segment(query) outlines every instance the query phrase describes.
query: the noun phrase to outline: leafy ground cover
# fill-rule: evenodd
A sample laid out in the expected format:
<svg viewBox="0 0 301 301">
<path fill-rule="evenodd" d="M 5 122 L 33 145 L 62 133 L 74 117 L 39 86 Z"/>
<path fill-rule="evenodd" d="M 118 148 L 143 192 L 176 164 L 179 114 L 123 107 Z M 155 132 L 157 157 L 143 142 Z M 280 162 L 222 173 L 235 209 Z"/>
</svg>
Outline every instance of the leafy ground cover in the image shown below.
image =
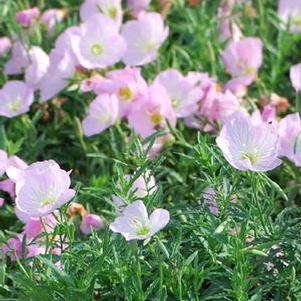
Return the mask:
<svg viewBox="0 0 301 301">
<path fill-rule="evenodd" d="M 120 1 L 84 1 L 71 0 L 61 1 L 5 1 L 0 2 L 0 34 L 10 39 L 0 39 L 0 116 L 1 197 L 0 218 L 0 300 L 252 300 L 301 300 L 300 156 L 299 135 L 301 124 L 299 117 L 299 70 L 301 38 L 300 31 L 301 1 L 256 0 L 252 1 L 152 1 L 150 6 L 142 1 L 129 1 L 121 6 Z M 48 16 L 43 14 L 53 8 L 59 9 Z M 123 15 L 122 26 L 119 18 L 122 10 Z M 176 73 L 163 73 L 171 69 Z"/>
</svg>

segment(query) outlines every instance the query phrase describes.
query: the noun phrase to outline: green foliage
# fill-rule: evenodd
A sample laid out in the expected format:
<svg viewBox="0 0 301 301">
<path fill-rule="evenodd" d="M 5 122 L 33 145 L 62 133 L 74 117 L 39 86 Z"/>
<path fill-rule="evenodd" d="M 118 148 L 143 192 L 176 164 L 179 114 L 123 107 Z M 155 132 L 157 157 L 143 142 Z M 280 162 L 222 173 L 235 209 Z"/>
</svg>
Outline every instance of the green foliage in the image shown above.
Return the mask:
<svg viewBox="0 0 301 301">
<path fill-rule="evenodd" d="M 81 96 L 78 89 L 62 92 L 61 98 L 46 104 L 37 103 L 30 114 L 10 120 L 0 119 L 0 148 L 11 154 L 17 154 L 28 162 L 53 158 L 66 169 L 72 169 L 73 186 L 78 190 L 75 201 L 84 204 L 89 211 L 101 215 L 106 223 L 106 229 L 85 238 L 78 230 L 78 220 L 73 223 L 65 219 L 55 230 L 57 235 L 66 235 L 67 250 L 60 256 L 46 254 L 35 257 L 31 267 L 25 258 L 13 263 L 3 255 L 0 265 L 0 300 L 46 301 L 127 300 L 233 300 L 241 301 L 280 300 L 301 301 L 301 283 L 300 170 L 288 162 L 269 175 L 235 171 L 225 160 L 215 145 L 213 136 L 187 129 L 180 121 L 174 133 L 175 139 L 155 160 L 149 160 L 145 151 L 146 141 L 141 141 L 122 123 L 100 135 L 90 139 L 83 137 L 80 124 L 92 95 Z M 219 40 L 218 23 L 216 13 L 219 1 L 205 0 L 196 8 L 190 8 L 182 1 L 176 1 L 166 21 L 170 29 L 170 35 L 157 61 L 143 68 L 144 75 L 150 82 L 161 70 L 174 67 L 184 72 L 193 71 L 206 71 L 223 82 L 228 79 L 219 56 L 225 45 Z M 262 37 L 265 47 L 264 64 L 255 83 L 250 90 L 249 99 L 250 105 L 260 97 L 275 92 L 289 98 L 293 107 L 294 94 L 288 79 L 289 67 L 300 60 L 301 35 L 291 35 L 285 31 L 279 31 L 275 1 L 271 0 L 253 0 L 257 15 L 251 19 L 243 13 L 243 7 L 237 7 L 237 13 L 242 14 L 241 25 L 246 35 Z M 128 184 L 124 180 L 124 175 L 135 173 L 136 177 L 150 169 L 158 182 L 158 191 L 153 195 L 149 195 L 143 200 L 149 211 L 157 207 L 167 208 L 172 216 L 169 225 L 145 245 L 141 242 L 128 243 L 119 235 L 111 233 L 107 226 L 114 218 L 114 209 L 111 199 L 113 194 L 121 196 L 127 203 L 134 199 L 129 190 L 134 180 Z M 29 1 L 0 0 L 0 34 L 20 34 L 20 29 L 14 20 L 15 11 L 38 4 L 42 7 L 69 7 L 71 17 L 59 28 L 57 33 L 78 21 L 77 12 L 80 1 L 67 0 Z M 4 243 L 7 239 L 20 231 L 23 225 L 15 218 L 11 204 L 7 203 L 0 211 L 0 243 Z M 214 216 L 204 203 L 204 190 L 210 186 L 216 191 L 219 214 Z M 37 32 L 31 36 L 31 44 L 40 45 L 49 52 L 55 39 L 43 39 L 43 33 Z M 0 73 L 0 82 L 4 84 L 6 77 Z M 0 69 L 4 64 L 5 60 L 1 60 Z"/>
</svg>

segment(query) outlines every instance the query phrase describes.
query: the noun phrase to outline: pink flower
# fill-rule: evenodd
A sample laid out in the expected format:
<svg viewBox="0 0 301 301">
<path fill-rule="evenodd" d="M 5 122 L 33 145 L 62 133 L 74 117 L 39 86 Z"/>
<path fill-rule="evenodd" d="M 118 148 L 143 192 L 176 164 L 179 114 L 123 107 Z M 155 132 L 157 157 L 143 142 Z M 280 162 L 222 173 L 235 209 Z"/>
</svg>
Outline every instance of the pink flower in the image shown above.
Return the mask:
<svg viewBox="0 0 301 301">
<path fill-rule="evenodd" d="M 118 62 L 124 53 L 126 48 L 126 44 L 124 40 L 118 32 L 118 28 L 112 20 L 104 15 L 97 15 L 92 17 L 80 26 L 80 35 L 78 39 L 75 38 L 72 40 L 73 50 L 81 66 L 88 69 L 105 68 Z"/>
<path fill-rule="evenodd" d="M 222 55 L 222 58 L 227 71 L 232 77 L 237 78 L 242 78 L 246 80 L 245 84 L 248 85 L 253 81 L 254 81 L 257 75 L 257 72 L 262 63 L 262 51 L 263 45 L 261 40 L 258 38 L 247 37 L 237 42 L 230 42 L 227 46 Z"/>
<path fill-rule="evenodd" d="M 119 100 L 120 112 L 120 116 L 123 117 L 128 115 L 132 108 L 137 109 L 140 105 L 141 96 L 145 96 L 148 92 L 148 88 L 147 84 L 141 75 L 140 68 L 133 68 L 127 67 L 123 69 L 110 71 L 106 75 L 106 79 L 100 80 L 96 83 L 95 82 L 94 91 L 97 93 L 108 93 L 112 94 L 114 93 Z"/>
<path fill-rule="evenodd" d="M 0 181 L 0 190 L 5 192 L 8 193 L 11 199 L 14 200 L 15 196 L 15 186 L 14 182 L 9 179 L 5 179 L 7 180 Z"/>
<path fill-rule="evenodd" d="M 0 40 L 0 57 L 4 56 L 6 53 L 7 52 L 9 51 L 12 46 L 11 40 L 7 37 L 1 37 Z"/>
<path fill-rule="evenodd" d="M 290 79 L 293 86 L 297 93 L 301 91 L 301 64 L 298 64 L 293 66 L 290 69 Z"/>
<path fill-rule="evenodd" d="M 10 166 L 13 166 L 20 169 L 25 169 L 27 166 L 27 164 L 22 160 L 18 157 L 14 155 L 10 157 L 8 157 L 7 153 L 3 150 L 0 149 L 0 176 L 4 176 L 3 175 Z"/>
<path fill-rule="evenodd" d="M 278 7 L 278 14 L 280 18 L 283 22 L 282 27 L 285 28 L 289 23 L 289 28 L 290 32 L 294 33 L 301 32 L 301 1 L 299 0 L 279 0 Z"/>
<path fill-rule="evenodd" d="M 49 57 L 40 47 L 34 46 L 30 49 L 29 53 L 30 61 L 30 65 L 27 67 L 25 75 L 25 80 L 29 87 L 36 88 L 42 78 L 46 73 L 48 69 L 49 65 Z"/>
<path fill-rule="evenodd" d="M 93 16 L 105 15 L 106 16 L 113 20 L 115 24 L 119 27 L 121 25 L 122 19 L 122 13 L 121 0 L 85 0 L 81 7 L 80 8 L 80 16 L 81 20 L 85 22 L 91 18 Z"/>
<path fill-rule="evenodd" d="M 98 74 L 96 74 L 91 77 L 82 81 L 80 86 L 80 90 L 83 92 L 89 92 L 94 91 L 96 94 L 97 88 L 98 86 L 102 84 L 103 81 L 105 81 L 104 77 Z"/>
<path fill-rule="evenodd" d="M 126 51 L 123 57 L 123 62 L 128 65 L 143 65 L 151 62 L 156 59 L 158 51 L 162 44 L 168 36 L 168 29 L 164 27 L 163 19 L 160 14 L 156 13 L 147 13 L 141 16 L 140 16 L 138 20 L 129 21 L 125 23 L 122 29 L 122 35 L 125 39 L 128 46 Z"/>
<path fill-rule="evenodd" d="M 146 137 L 156 132 L 157 130 L 167 128 L 166 120 L 168 120 L 171 126 L 175 127 L 176 123 L 176 117 L 172 105 L 171 101 L 167 94 L 165 89 L 158 83 L 153 83 L 149 88 L 148 95 L 141 100 L 142 104 L 135 110 L 131 110 L 128 115 L 128 120 L 129 126 L 135 130 L 139 134 L 143 137 Z"/>
<path fill-rule="evenodd" d="M 71 183 L 69 173 L 61 169 L 57 163 L 53 161 L 45 161 L 41 162 L 37 162 L 32 164 L 24 170 L 21 170 L 13 167 L 7 168 L 7 174 L 10 179 L 16 183 L 16 205 L 19 210 L 32 217 L 38 217 L 47 215 L 71 200 L 74 197 L 75 191 L 69 188 Z"/>
<path fill-rule="evenodd" d="M 101 133 L 101 132 L 115 124 L 118 118 L 119 114 L 119 109 L 118 100 L 115 95 L 101 94 L 90 104 L 88 116 L 84 119 L 82 124 L 84 133 L 86 136 L 90 136 Z"/>
<path fill-rule="evenodd" d="M 132 185 L 129 190 L 130 195 L 132 193 L 135 200 L 144 198 L 148 195 L 154 194 L 157 189 L 156 182 L 154 176 L 153 177 L 148 169 L 144 174 L 139 176 L 132 184 Z M 122 199 L 115 195 L 113 195 L 113 201 L 117 209 L 117 212 L 121 213 L 123 210 L 126 204 Z M 125 179 L 128 184 L 134 176 L 135 175 L 126 175 Z"/>
<path fill-rule="evenodd" d="M 81 232 L 86 235 L 90 234 L 92 231 L 93 230 L 99 230 L 104 228 L 104 224 L 100 216 L 93 214 L 88 214 L 84 216 L 82 221 L 80 227 Z"/>
<path fill-rule="evenodd" d="M 272 125 L 263 123 L 259 124 L 254 124 L 249 116 L 242 113 L 237 113 L 225 123 L 219 136 L 217 139 L 217 144 L 223 153 L 228 162 L 234 167 L 240 170 L 265 171 L 272 170 L 281 164 L 281 160 L 278 157 L 278 135 Z"/>
<path fill-rule="evenodd" d="M 0 116 L 4 116 L 10 118 L 20 115 L 29 111 L 30 107 L 34 100 L 33 90 L 28 87 L 24 82 L 18 81 L 8 81 L 5 85 L 0 91 L 0 100 L 1 98 L 0 107 Z"/>
<path fill-rule="evenodd" d="M 284 117 L 279 123 L 278 130 L 280 143 L 279 152 L 279 156 L 285 156 L 291 160 L 294 160 L 295 152 L 295 144 L 299 135 L 301 131 L 301 121 L 298 113 L 293 113 L 295 114 L 290 114 Z"/>
<path fill-rule="evenodd" d="M 42 14 L 41 19 L 41 23 L 46 25 L 48 30 L 49 35 L 53 35 L 54 33 L 56 24 L 61 22 L 63 20 L 64 16 L 64 11 L 61 9 L 48 9 Z"/>
<path fill-rule="evenodd" d="M 200 88 L 196 87 L 177 70 L 175 69 L 170 69 L 160 73 L 156 78 L 155 81 L 162 85 L 166 90 L 172 102 L 173 109 L 174 109 L 177 117 L 182 118 L 186 117 L 192 114 L 198 110 L 198 103 L 201 99 L 203 95 L 203 92 Z"/>
<path fill-rule="evenodd" d="M 246 95 L 247 91 L 247 87 L 249 83 L 249 79 L 243 77 L 240 77 L 232 79 L 225 84 L 224 89 L 226 91 L 228 90 L 232 92 L 235 96 L 239 97 L 243 97 Z"/>
<path fill-rule="evenodd" d="M 124 236 L 127 241 L 132 240 L 142 240 L 149 239 L 156 233 L 162 229 L 168 224 L 169 220 L 169 212 L 164 209 L 155 209 L 149 218 L 145 205 L 142 201 L 137 201 L 133 203 L 128 205 L 124 210 L 122 216 L 117 217 L 114 222 L 110 225 L 110 229 L 114 232 L 119 233 Z"/>
<path fill-rule="evenodd" d="M 46 74 L 41 80 L 38 85 L 41 95 L 41 101 L 44 102 L 50 99 L 58 94 L 62 90 L 67 86 L 75 71 L 75 67 L 73 58 L 68 51 L 62 52 L 56 49 L 53 49 L 50 54 L 49 59 L 50 57 L 50 65 Z"/>
<path fill-rule="evenodd" d="M 23 257 L 22 256 L 22 243 L 24 235 L 22 234 L 18 234 L 18 235 L 12 238 L 11 238 L 3 245 L 2 250 L 5 253 L 10 257 L 12 261 L 15 261 L 15 255 L 19 258 Z"/>
<path fill-rule="evenodd" d="M 151 2 L 151 0 L 127 0 L 127 5 L 129 9 L 132 13 L 134 16 L 138 16 L 141 12 L 148 8 Z"/>
<path fill-rule="evenodd" d="M 31 26 L 36 19 L 40 16 L 40 11 L 38 7 L 34 7 L 34 8 L 27 9 L 20 11 L 16 13 L 16 21 L 21 25 L 25 27 L 27 27 Z"/>
<path fill-rule="evenodd" d="M 216 194 L 215 190 L 211 187 L 207 187 L 209 188 L 206 188 L 203 194 L 205 204 L 208 205 L 210 211 L 213 215 L 217 215 L 219 211 L 217 202 L 216 201 Z"/>
<path fill-rule="evenodd" d="M 239 111 L 243 111 L 243 108 L 241 107 L 239 99 L 235 96 L 228 90 L 224 93 L 218 92 L 212 90 L 212 96 L 207 95 L 207 98 L 202 101 L 201 108 L 201 113 L 205 115 L 209 120 L 214 121 L 220 121 L 224 122 L 233 114 Z"/>
<path fill-rule="evenodd" d="M 25 68 L 30 64 L 30 60 L 29 55 L 25 47 L 21 41 L 17 41 L 13 44 L 12 51 L 12 55 L 10 59 L 5 65 L 4 72 L 8 75 L 20 74 L 23 73 Z"/>
</svg>

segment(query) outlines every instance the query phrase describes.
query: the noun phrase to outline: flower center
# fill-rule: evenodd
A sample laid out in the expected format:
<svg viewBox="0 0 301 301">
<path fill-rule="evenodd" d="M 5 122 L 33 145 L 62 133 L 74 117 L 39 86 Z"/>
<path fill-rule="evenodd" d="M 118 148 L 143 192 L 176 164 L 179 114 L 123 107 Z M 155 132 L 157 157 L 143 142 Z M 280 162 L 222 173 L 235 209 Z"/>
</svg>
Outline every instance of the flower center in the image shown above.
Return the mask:
<svg viewBox="0 0 301 301">
<path fill-rule="evenodd" d="M 110 9 L 109 7 L 108 13 L 109 15 L 112 19 L 116 19 L 117 15 L 117 8 L 115 7 L 111 7 Z"/>
<path fill-rule="evenodd" d="M 248 160 L 252 166 L 253 165 L 255 164 L 257 160 L 257 156 L 256 152 L 252 152 L 254 153 L 244 153 L 241 157 L 241 159 L 246 160 Z"/>
<path fill-rule="evenodd" d="M 118 93 L 120 97 L 123 100 L 127 102 L 130 102 L 132 100 L 133 96 L 133 94 L 130 88 L 128 87 L 124 87 L 120 88 Z"/>
<path fill-rule="evenodd" d="M 17 97 L 13 102 L 9 104 L 9 109 L 13 112 L 18 112 L 20 110 L 21 106 L 21 101 L 20 97 Z"/>
<path fill-rule="evenodd" d="M 52 196 L 49 196 L 45 197 L 41 203 L 42 206 L 51 205 L 55 203 L 56 199 Z"/>
<path fill-rule="evenodd" d="M 179 100 L 176 98 L 172 98 L 171 102 L 172 100 L 172 104 L 173 108 L 177 108 L 179 104 Z"/>
<path fill-rule="evenodd" d="M 248 66 L 245 70 L 245 75 L 252 75 L 255 71 L 254 67 L 252 66 Z"/>
<path fill-rule="evenodd" d="M 291 23 L 296 26 L 301 26 L 301 14 L 298 12 L 296 11 L 292 13 L 291 18 Z"/>
<path fill-rule="evenodd" d="M 91 48 L 91 52 L 93 55 L 97 55 L 97 56 L 102 54 L 104 49 L 103 50 L 103 46 L 99 43 L 96 43 L 92 45 Z"/>
<path fill-rule="evenodd" d="M 151 41 L 147 43 L 146 42 L 145 49 L 147 51 L 151 51 L 156 47 L 156 43 L 155 42 L 151 42 Z"/>
<path fill-rule="evenodd" d="M 162 123 L 162 115 L 159 113 L 153 112 L 155 113 L 151 113 L 150 116 L 151 122 L 156 125 L 158 125 Z"/>
<path fill-rule="evenodd" d="M 138 229 L 137 234 L 138 235 L 144 236 L 149 234 L 150 230 L 149 227 L 148 227 L 144 225 L 143 227 L 142 225 L 142 227 Z"/>
</svg>

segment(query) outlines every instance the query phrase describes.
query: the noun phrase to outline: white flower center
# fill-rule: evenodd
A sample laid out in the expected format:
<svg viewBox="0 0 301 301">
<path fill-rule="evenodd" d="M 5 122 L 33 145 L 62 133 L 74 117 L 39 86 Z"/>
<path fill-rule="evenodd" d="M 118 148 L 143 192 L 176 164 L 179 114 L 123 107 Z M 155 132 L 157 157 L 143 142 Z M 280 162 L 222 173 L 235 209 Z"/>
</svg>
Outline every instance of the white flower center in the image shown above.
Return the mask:
<svg viewBox="0 0 301 301">
<path fill-rule="evenodd" d="M 150 231 L 150 227 L 147 225 L 143 223 L 139 220 L 135 218 L 132 218 L 132 225 L 134 229 L 135 227 L 136 233 L 137 235 L 142 236 L 148 235 Z"/>
<path fill-rule="evenodd" d="M 17 97 L 14 101 L 9 104 L 8 107 L 12 112 L 18 112 L 20 110 L 21 106 L 21 98 L 19 97 Z"/>
<path fill-rule="evenodd" d="M 91 45 L 90 49 L 92 54 L 96 56 L 98 56 L 102 54 L 104 50 L 104 48 L 102 44 L 98 43 L 93 43 L 95 44 Z"/>
</svg>

